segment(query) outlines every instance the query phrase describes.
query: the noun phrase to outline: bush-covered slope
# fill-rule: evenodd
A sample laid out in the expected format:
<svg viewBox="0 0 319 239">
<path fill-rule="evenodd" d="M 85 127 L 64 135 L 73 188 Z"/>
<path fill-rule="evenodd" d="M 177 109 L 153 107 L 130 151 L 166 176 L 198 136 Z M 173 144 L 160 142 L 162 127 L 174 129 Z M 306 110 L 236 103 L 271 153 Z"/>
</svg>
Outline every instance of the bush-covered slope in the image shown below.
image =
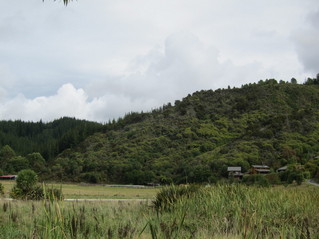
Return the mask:
<svg viewBox="0 0 319 239">
<path fill-rule="evenodd" d="M 275 80 L 267 80 L 237 88 L 212 91 L 212 90 L 196 92 L 186 97 L 182 100 L 176 100 L 174 107 L 170 104 L 164 106 L 149 113 L 131 113 L 115 122 L 106 125 L 106 131 L 98 133 L 88 138 L 76 147 L 67 150 L 58 156 L 52 169 L 53 177 L 69 180 L 95 182 L 126 183 L 140 184 L 145 183 L 167 183 L 172 182 L 179 183 L 213 181 L 227 175 L 227 166 L 241 166 L 245 172 L 252 164 L 267 164 L 275 169 L 283 165 L 291 163 L 300 163 L 309 170 L 312 175 L 316 174 L 318 169 L 318 162 L 314 158 L 319 155 L 319 86 L 315 84 L 308 84 L 300 85 L 281 82 L 279 85 Z"/>
</svg>

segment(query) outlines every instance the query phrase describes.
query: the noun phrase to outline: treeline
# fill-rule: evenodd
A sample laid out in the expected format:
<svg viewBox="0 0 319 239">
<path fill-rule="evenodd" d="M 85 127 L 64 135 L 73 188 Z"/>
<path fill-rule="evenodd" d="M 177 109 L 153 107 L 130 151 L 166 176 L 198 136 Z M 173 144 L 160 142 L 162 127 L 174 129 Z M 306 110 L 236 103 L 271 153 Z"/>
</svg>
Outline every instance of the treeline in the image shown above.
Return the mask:
<svg viewBox="0 0 319 239">
<path fill-rule="evenodd" d="M 98 123 L 75 119 L 75 118 L 64 117 L 52 122 L 44 123 L 42 121 L 38 122 L 24 122 L 20 120 L 10 121 L 0 121 L 0 148 L 8 144 L 17 154 L 24 156 L 34 152 L 38 152 L 48 161 L 52 160 L 65 149 L 75 146 L 85 139 L 90 135 L 102 130 L 104 126 Z"/>
<path fill-rule="evenodd" d="M 19 155 L 8 145 L 4 145 L 0 150 L 0 175 L 9 174 L 17 174 L 22 170 L 26 169 L 30 169 L 34 170 L 37 174 L 42 175 L 42 176 L 48 174 L 49 170 L 47 166 L 47 163 L 40 153 L 31 153 L 24 156 Z"/>
</svg>

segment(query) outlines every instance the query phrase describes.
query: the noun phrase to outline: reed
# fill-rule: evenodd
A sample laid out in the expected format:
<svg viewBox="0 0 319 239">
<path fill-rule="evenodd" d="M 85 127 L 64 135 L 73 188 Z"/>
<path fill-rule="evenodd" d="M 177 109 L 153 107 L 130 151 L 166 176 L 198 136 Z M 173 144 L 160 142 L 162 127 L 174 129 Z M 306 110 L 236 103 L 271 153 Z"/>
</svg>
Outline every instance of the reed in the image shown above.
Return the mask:
<svg viewBox="0 0 319 239">
<path fill-rule="evenodd" d="M 161 214 L 158 224 L 158 236 L 165 238 L 166 229 L 161 231 L 161 223 L 164 222 L 168 225 L 173 225 L 178 218 L 183 221 L 179 230 L 181 238 L 188 238 L 193 237 L 198 238 L 223 237 L 227 236 L 237 238 L 319 238 L 319 190 L 315 188 L 292 187 L 290 188 L 278 187 L 264 188 L 239 185 L 218 185 L 216 186 L 203 188 L 196 193 L 192 197 L 186 198 L 182 197 L 176 202 L 173 210 Z"/>
<path fill-rule="evenodd" d="M 197 239 L 216 238 L 228 239 L 251 238 L 290 238 L 319 239 L 319 189 L 314 187 L 272 187 L 264 188 L 239 185 L 216 185 L 211 187 L 173 186 L 163 189 L 153 202 L 72 202 L 57 200 L 31 201 L 0 201 L 2 208 L 0 215 L 0 232 L 1 238 L 45 238 L 49 239 L 60 238 L 82 239 L 87 238 L 143 238 L 162 238 L 166 239 L 191 238 Z"/>
</svg>

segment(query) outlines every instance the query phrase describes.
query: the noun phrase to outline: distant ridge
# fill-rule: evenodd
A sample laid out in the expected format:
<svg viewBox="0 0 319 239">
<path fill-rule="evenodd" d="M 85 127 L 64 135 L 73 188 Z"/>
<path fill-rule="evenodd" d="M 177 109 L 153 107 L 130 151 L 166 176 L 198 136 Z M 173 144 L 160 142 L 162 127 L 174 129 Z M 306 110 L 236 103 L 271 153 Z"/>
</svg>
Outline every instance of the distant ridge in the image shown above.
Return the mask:
<svg viewBox="0 0 319 239">
<path fill-rule="evenodd" d="M 20 169 L 30 168 L 35 170 L 42 179 L 95 183 L 151 185 L 174 183 L 191 183 L 214 182 L 228 176 L 227 167 L 241 167 L 242 172 L 247 172 L 252 164 L 266 164 L 274 171 L 283 166 L 294 164 L 313 177 L 319 174 L 319 77 L 313 79 L 309 78 L 304 84 L 300 85 L 294 80 L 289 83 L 272 79 L 246 85 L 239 88 L 198 91 L 182 99 L 146 113 L 130 112 L 123 117 L 103 125 L 98 123 L 66 117 L 47 123 L 40 122 L 0 121 L 0 171 L 4 174 L 16 174 Z"/>
<path fill-rule="evenodd" d="M 316 165 L 314 161 L 319 154 L 319 87 L 317 79 L 310 79 L 302 86 L 293 81 L 289 83 L 271 79 L 257 83 L 245 85 L 240 88 L 199 91 L 180 100 L 176 100 L 174 106 L 168 104 L 149 113 L 129 113 L 124 117 L 105 125 L 105 132 L 96 133 L 78 145 L 61 153 L 54 162 L 55 171 L 51 171 L 51 176 L 65 180 L 95 182 L 132 184 L 167 183 L 213 182 L 227 176 L 227 166 L 240 166 L 244 171 L 249 169 L 250 165 L 263 163 L 269 165 L 272 170 L 291 163 L 298 163 L 307 167 L 312 164 Z M 310 173 L 315 175 L 317 168 L 313 168 Z"/>
</svg>

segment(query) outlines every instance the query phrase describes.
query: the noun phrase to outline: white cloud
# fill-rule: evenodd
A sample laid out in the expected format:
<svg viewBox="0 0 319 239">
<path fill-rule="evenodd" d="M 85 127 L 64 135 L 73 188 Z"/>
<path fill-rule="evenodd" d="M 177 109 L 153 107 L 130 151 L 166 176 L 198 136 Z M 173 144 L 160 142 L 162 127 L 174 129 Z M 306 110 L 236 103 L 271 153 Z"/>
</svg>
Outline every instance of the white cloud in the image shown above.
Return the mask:
<svg viewBox="0 0 319 239">
<path fill-rule="evenodd" d="M 146 0 L 123 0 L 119 1 L 101 0 L 91 1 L 87 0 L 71 2 L 66 8 L 61 1 L 46 0 L 44 2 L 37 0 L 23 1 L 19 0 L 0 1 L 0 119 L 49 120 L 66 115 L 101 121 L 116 118 L 130 111 L 148 110 L 183 97 L 197 90 L 235 86 L 267 78 L 273 78 L 287 80 L 294 76 L 299 80 L 318 68 L 318 12 L 307 19 L 309 12 L 319 8 L 319 2 L 315 0 L 270 0 L 265 2 L 252 0 L 229 0 L 225 1 L 211 0 L 164 0 L 160 1 Z M 291 38 L 293 32 L 297 33 Z"/>
<path fill-rule="evenodd" d="M 239 66 L 237 66 L 230 60 L 220 60 L 219 52 L 215 47 L 207 45 L 200 40 L 196 35 L 184 31 L 176 33 L 167 38 L 163 47 L 157 47 L 144 56 L 140 56 L 134 60 L 130 69 L 136 69 L 136 71 L 122 77 L 115 78 L 96 81 L 92 81 L 88 88 L 89 94 L 96 94 L 100 95 L 107 91 L 118 93 L 122 92 L 130 96 L 134 99 L 138 97 L 156 97 L 159 99 L 167 99 L 172 100 L 177 97 L 182 97 L 197 90 L 225 87 L 230 84 L 238 86 L 243 83 L 254 81 L 260 77 L 262 68 L 261 64 L 256 62 Z"/>
<path fill-rule="evenodd" d="M 4 103 L 0 104 L 0 118 L 5 120 L 20 119 L 27 121 L 37 121 L 42 120 L 47 122 L 65 116 L 74 117 L 80 119 L 94 120 L 100 122 L 106 122 L 110 119 L 117 118 L 124 115 L 125 112 L 129 112 L 131 108 L 142 112 L 143 107 L 147 106 L 147 102 L 140 99 L 133 100 L 123 95 L 114 95 L 110 94 L 100 97 L 96 97 L 91 100 L 88 99 L 88 96 L 83 89 L 77 89 L 71 84 L 66 84 L 61 86 L 55 94 L 51 96 L 47 96 L 37 97 L 33 99 L 28 99 L 21 94 L 10 100 Z"/>
<path fill-rule="evenodd" d="M 303 27 L 295 31 L 293 37 L 295 44 L 297 53 L 299 58 L 303 65 L 305 70 L 315 74 L 319 72 L 319 43 L 318 45 L 319 39 L 319 10 L 309 15 L 307 21 Z"/>
<path fill-rule="evenodd" d="M 47 121 L 66 116 L 105 122 L 110 119 L 117 118 L 131 111 L 147 111 L 169 102 L 173 102 L 197 90 L 224 87 L 241 84 L 238 80 L 244 78 L 248 81 L 252 78 L 249 74 L 254 67 L 255 76 L 259 65 L 255 64 L 237 67 L 230 61 L 222 62 L 218 59 L 219 55 L 216 49 L 203 43 L 193 34 L 186 32 L 180 32 L 168 37 L 163 48 L 152 49 L 149 53 L 134 60 L 132 64 L 137 71 L 130 74 L 121 76 L 115 76 L 111 79 L 92 81 L 88 87 L 76 89 L 72 84 L 64 84 L 54 95 L 38 97 L 27 99 L 24 95 L 19 95 L 13 99 L 1 105 L 0 117 L 4 119 L 20 119 L 36 121 L 41 119 Z"/>
<path fill-rule="evenodd" d="M 37 121 L 41 119 L 47 121 L 64 116 L 74 116 L 80 118 L 86 117 L 87 111 L 86 106 L 87 96 L 82 89 L 76 89 L 70 84 L 65 84 L 58 90 L 57 94 L 52 96 L 46 97 L 37 97 L 33 99 L 28 99 L 21 95 L 16 96 L 15 98 L 1 105 L 0 116 L 4 119 L 20 119 L 33 121 Z"/>
</svg>

